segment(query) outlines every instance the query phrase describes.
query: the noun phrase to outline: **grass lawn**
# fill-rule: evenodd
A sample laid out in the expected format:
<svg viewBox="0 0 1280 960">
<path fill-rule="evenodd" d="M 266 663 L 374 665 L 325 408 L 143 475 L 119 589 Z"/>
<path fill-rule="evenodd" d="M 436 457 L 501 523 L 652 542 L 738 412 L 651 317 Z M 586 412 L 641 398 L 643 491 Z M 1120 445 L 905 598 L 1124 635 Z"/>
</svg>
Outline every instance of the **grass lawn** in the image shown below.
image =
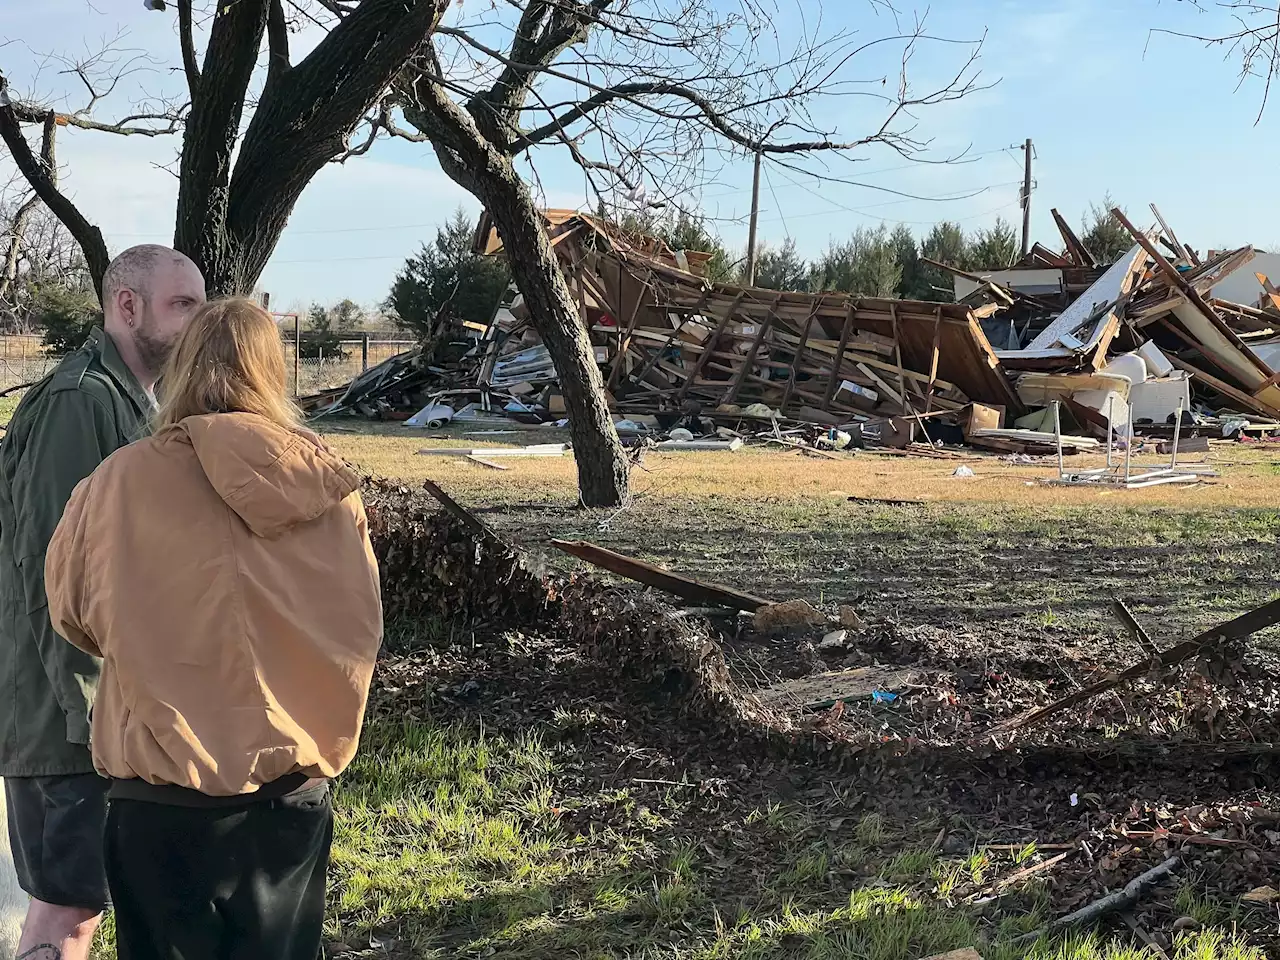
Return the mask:
<svg viewBox="0 0 1280 960">
<path fill-rule="evenodd" d="M 558 639 L 508 631 L 478 637 L 456 624 L 391 623 L 360 757 L 339 784 L 326 952 L 331 956 L 718 960 L 722 958 L 908 960 L 975 945 L 987 960 L 1159 960 L 1259 960 L 1275 951 L 1276 908 L 1244 905 L 1239 850 L 1199 849 L 1173 881 L 1148 896 L 1133 921 L 1158 946 L 1145 946 L 1116 916 L 1094 933 L 1014 941 L 1141 873 L 1148 850 L 1132 844 L 1110 874 L 1080 856 L 1016 877 L 1055 856 L 1055 843 L 1105 825 L 1133 804 L 1179 805 L 1265 795 L 1222 774 L 1170 779 L 1054 780 L 1010 784 L 1044 800 L 995 800 L 966 782 L 912 784 L 890 770 L 835 771 L 739 752 L 736 745 L 688 728 Z M 1276 541 L 1280 477 L 1270 453 L 1237 446 L 1213 448 L 1222 478 L 1194 488 L 1114 492 L 1063 490 L 1038 484 L 1052 467 L 978 459 L 975 481 L 952 478 L 957 462 L 862 455 L 838 462 L 778 453 L 648 455 L 635 476 L 637 502 L 621 513 L 576 511 L 572 460 L 514 460 L 506 472 L 415 451 L 460 439 L 426 440 L 420 431 L 339 421 L 324 427 L 337 450 L 371 472 L 415 482 L 431 476 L 545 568 L 574 569 L 574 563 L 544 544 L 549 538 L 586 539 L 769 597 L 854 604 L 871 617 L 921 630 L 921 653 L 988 658 L 993 665 L 1050 664 L 1068 674 L 1136 659 L 1141 653 L 1110 617 L 1110 596 L 1123 596 L 1162 646 L 1271 597 L 1280 578 Z M 850 496 L 925 500 L 907 508 L 850 502 Z M 1086 814 L 1065 799 L 1075 791 L 1104 799 Z M 490 445 L 515 437 L 468 437 L 467 445 Z"/>
</svg>

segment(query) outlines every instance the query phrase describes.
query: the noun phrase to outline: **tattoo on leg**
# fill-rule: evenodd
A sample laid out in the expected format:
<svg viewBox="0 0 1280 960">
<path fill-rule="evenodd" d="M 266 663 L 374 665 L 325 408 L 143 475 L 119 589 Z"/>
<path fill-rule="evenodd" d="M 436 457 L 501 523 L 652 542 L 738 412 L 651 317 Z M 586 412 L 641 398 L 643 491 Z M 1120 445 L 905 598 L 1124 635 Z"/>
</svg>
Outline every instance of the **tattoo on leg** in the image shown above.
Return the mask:
<svg viewBox="0 0 1280 960">
<path fill-rule="evenodd" d="M 15 960 L 62 960 L 63 955 L 61 950 L 56 946 L 48 943 L 38 945 L 19 955 Z"/>
</svg>

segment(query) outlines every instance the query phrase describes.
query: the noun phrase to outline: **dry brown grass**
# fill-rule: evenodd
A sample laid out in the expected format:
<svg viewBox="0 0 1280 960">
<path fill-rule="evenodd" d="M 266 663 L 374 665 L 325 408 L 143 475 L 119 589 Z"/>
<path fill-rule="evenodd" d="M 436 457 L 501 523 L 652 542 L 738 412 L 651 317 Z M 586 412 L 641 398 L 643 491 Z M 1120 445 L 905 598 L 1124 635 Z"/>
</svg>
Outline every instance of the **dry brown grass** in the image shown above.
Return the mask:
<svg viewBox="0 0 1280 960">
<path fill-rule="evenodd" d="M 700 497 L 819 498 L 834 496 L 878 497 L 949 502 L 988 502 L 1020 507 L 1086 507 L 1093 504 L 1194 509 L 1275 506 L 1280 492 L 1280 447 L 1216 446 L 1210 454 L 1185 458 L 1211 462 L 1223 475 L 1188 487 L 1169 485 L 1135 490 L 1062 488 L 1040 482 L 1057 474 L 1053 462 L 1031 465 L 1010 464 L 995 456 L 975 456 L 957 461 L 861 453 L 837 461 L 769 449 L 749 448 L 733 453 L 648 453 L 632 477 L 635 493 L 645 496 Z M 418 455 L 422 447 L 494 447 L 565 440 L 564 432 L 548 429 L 523 431 L 518 435 L 435 438 L 442 435 L 400 426 L 359 424 L 340 421 L 320 426 L 336 450 L 360 466 L 376 474 L 412 482 L 430 478 L 465 497 L 485 500 L 570 502 L 576 499 L 574 459 L 503 459 L 509 470 L 499 471 L 459 458 Z M 1068 457 L 1072 467 L 1102 466 L 1101 456 Z M 975 470 L 975 479 L 960 479 L 951 475 L 963 463 Z M 1166 459 L 1150 457 L 1144 463 L 1167 465 Z"/>
</svg>

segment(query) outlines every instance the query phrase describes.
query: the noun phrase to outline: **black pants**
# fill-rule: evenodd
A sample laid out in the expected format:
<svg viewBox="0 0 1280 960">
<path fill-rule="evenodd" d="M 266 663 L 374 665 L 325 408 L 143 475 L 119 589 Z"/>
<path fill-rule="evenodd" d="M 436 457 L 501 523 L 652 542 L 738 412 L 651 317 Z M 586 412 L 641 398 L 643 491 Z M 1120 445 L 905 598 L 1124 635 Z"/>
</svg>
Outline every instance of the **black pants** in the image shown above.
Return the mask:
<svg viewBox="0 0 1280 960">
<path fill-rule="evenodd" d="M 327 869 L 333 829 L 327 784 L 273 800 L 214 809 L 173 806 L 143 801 L 111 799 L 107 820 L 105 851 L 106 870 L 115 912 L 118 960 L 315 960 L 320 955 Z"/>
</svg>

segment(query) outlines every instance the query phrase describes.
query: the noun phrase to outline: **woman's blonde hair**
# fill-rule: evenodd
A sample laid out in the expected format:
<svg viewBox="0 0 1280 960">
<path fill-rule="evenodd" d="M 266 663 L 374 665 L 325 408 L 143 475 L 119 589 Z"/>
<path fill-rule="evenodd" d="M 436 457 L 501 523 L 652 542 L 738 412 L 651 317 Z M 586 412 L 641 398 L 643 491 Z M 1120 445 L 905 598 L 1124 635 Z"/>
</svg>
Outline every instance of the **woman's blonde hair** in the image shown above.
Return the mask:
<svg viewBox="0 0 1280 960">
<path fill-rule="evenodd" d="M 287 395 L 287 375 L 280 335 L 272 315 L 249 299 L 229 298 L 210 302 L 197 309 L 180 337 L 166 365 L 161 381 L 162 398 L 156 420 L 157 428 L 173 425 L 191 416 L 235 412 L 257 414 L 288 428 L 300 424 L 300 414 Z"/>
</svg>

